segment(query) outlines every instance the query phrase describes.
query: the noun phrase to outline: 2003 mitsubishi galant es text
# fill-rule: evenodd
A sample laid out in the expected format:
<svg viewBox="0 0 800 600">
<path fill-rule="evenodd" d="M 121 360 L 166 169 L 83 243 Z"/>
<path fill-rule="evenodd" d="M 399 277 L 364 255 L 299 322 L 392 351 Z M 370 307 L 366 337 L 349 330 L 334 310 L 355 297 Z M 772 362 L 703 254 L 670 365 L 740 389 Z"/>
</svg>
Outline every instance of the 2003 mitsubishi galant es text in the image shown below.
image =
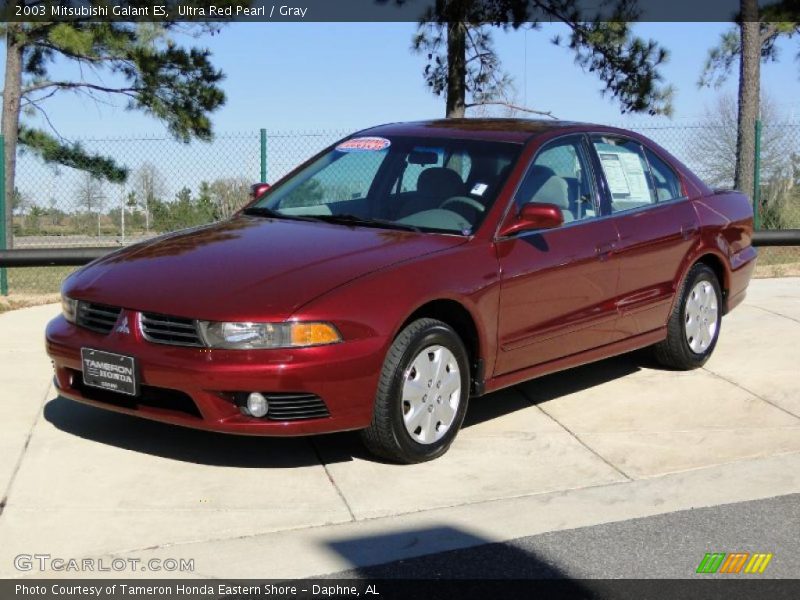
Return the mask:
<svg viewBox="0 0 800 600">
<path fill-rule="evenodd" d="M 364 442 L 377 455 L 400 462 L 419 462 L 442 455 L 453 441 L 465 415 L 468 399 L 548 373 L 651 345 L 661 364 L 685 370 L 701 366 L 716 347 L 722 316 L 742 301 L 755 264 L 750 201 L 739 192 L 711 190 L 675 158 L 643 136 L 614 128 L 566 122 L 481 119 L 383 125 L 356 134 L 326 149 L 271 187 L 230 220 L 167 235 L 114 252 L 73 273 L 63 284 L 63 313 L 48 325 L 46 336 L 60 394 L 76 401 L 170 423 L 229 433 L 284 436 L 361 429 Z"/>
</svg>

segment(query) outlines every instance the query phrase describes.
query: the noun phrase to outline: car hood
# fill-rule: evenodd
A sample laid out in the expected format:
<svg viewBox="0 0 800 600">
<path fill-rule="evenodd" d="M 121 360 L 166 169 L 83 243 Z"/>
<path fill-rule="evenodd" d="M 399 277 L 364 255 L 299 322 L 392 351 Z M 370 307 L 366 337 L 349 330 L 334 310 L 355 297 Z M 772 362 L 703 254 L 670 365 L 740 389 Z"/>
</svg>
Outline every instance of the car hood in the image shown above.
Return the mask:
<svg viewBox="0 0 800 600">
<path fill-rule="evenodd" d="M 143 311 L 210 320 L 250 320 L 287 317 L 304 304 L 326 292 L 364 275 L 397 263 L 459 245 L 466 241 L 463 237 L 311 222 L 241 216 L 231 220 L 168 235 L 119 250 L 88 265 L 68 278 L 64 286 L 65 293 L 78 299 Z"/>
</svg>

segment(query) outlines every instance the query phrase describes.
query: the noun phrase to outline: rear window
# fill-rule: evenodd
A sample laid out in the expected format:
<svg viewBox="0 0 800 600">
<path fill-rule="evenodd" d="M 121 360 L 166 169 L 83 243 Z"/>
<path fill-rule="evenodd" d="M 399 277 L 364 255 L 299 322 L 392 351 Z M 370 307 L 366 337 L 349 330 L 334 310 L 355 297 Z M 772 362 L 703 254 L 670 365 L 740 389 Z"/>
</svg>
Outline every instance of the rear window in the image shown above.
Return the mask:
<svg viewBox="0 0 800 600">
<path fill-rule="evenodd" d="M 656 189 L 656 193 L 658 201 L 666 201 L 682 197 L 683 195 L 679 178 L 675 171 L 665 162 L 649 149 L 644 149 L 648 160 Z"/>
</svg>

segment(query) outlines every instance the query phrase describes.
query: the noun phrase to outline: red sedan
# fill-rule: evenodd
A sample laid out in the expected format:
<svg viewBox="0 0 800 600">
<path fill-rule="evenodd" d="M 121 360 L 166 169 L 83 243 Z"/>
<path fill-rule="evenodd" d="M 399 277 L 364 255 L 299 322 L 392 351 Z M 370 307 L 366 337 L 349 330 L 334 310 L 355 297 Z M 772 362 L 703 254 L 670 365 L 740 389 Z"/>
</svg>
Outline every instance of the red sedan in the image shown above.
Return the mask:
<svg viewBox="0 0 800 600">
<path fill-rule="evenodd" d="M 282 179 L 231 220 L 171 234 L 115 252 L 75 272 L 63 284 L 63 314 L 48 324 L 46 339 L 60 395 L 96 406 L 179 425 L 239 434 L 296 435 L 358 429 L 372 452 L 398 462 L 418 462 L 441 456 L 452 443 L 464 418 L 468 399 L 552 372 L 651 345 L 658 361 L 675 369 L 697 368 L 709 358 L 718 339 L 722 316 L 742 301 L 755 264 L 750 202 L 739 192 L 711 190 L 663 148 L 632 132 L 587 124 L 517 120 L 450 120 L 380 126 L 358 133 L 330 147 Z"/>
</svg>

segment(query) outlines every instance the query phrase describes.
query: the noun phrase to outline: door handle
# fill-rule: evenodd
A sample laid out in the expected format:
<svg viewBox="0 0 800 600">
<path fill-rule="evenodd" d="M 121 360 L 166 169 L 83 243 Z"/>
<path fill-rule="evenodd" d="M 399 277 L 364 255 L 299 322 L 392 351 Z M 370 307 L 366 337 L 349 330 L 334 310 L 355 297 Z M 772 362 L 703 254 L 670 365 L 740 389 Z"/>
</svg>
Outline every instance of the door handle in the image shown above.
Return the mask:
<svg viewBox="0 0 800 600">
<path fill-rule="evenodd" d="M 617 246 L 617 241 L 609 242 L 598 244 L 595 249 L 595 255 L 599 260 L 603 261 L 609 258 L 613 253 Z"/>
<path fill-rule="evenodd" d="M 684 224 L 681 228 L 681 234 L 683 239 L 687 240 L 693 237 L 699 231 L 699 227 L 693 223 L 688 224 Z"/>
</svg>

